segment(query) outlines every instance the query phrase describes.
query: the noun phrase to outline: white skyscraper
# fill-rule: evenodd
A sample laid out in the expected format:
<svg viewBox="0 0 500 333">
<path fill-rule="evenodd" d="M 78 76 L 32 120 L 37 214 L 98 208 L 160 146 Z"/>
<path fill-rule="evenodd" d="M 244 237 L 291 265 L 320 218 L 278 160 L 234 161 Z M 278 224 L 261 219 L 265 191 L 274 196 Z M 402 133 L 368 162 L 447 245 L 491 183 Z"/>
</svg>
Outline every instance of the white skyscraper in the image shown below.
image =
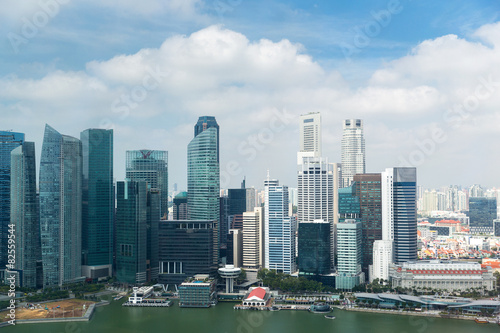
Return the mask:
<svg viewBox="0 0 500 333">
<path fill-rule="evenodd" d="M 302 157 L 320 157 L 322 152 L 321 149 L 321 117 L 320 113 L 311 113 L 299 116 L 300 128 L 299 143 L 300 143 L 297 163 L 302 164 Z"/>
<path fill-rule="evenodd" d="M 363 121 L 360 119 L 346 119 L 343 124 L 343 134 L 341 146 L 342 179 L 342 188 L 350 186 L 352 183 L 354 174 L 365 173 L 365 142 L 363 132 Z"/>
<path fill-rule="evenodd" d="M 264 265 L 266 269 L 271 269 L 289 274 L 295 273 L 296 269 L 295 257 L 296 253 L 295 248 L 295 231 L 296 221 L 295 217 L 289 215 L 288 198 L 288 186 L 279 186 L 279 181 L 267 179 L 265 182 L 265 245 L 264 251 L 265 261 Z"/>
<path fill-rule="evenodd" d="M 250 268 L 258 269 L 264 265 L 264 227 L 263 216 L 261 207 L 255 207 L 253 212 L 243 212 L 243 267 Z"/>
</svg>

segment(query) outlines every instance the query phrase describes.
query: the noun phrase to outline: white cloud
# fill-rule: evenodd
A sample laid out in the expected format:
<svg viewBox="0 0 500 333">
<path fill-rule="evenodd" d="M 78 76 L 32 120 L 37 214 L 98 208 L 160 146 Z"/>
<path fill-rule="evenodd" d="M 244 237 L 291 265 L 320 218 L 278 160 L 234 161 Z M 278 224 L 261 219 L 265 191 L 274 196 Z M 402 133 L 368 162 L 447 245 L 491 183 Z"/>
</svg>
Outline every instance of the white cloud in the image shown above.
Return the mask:
<svg viewBox="0 0 500 333">
<path fill-rule="evenodd" d="M 420 43 L 406 56 L 390 62 L 375 72 L 365 86 L 353 88 L 335 71 L 326 71 L 309 55 L 302 45 L 286 40 L 275 42 L 268 40 L 250 41 L 246 36 L 219 26 L 212 26 L 187 36 L 172 36 L 157 48 L 143 49 L 134 54 L 116 56 L 109 60 L 89 62 L 83 72 L 55 71 L 38 80 L 13 77 L 0 79 L 0 111 L 7 121 L 15 124 L 16 114 L 33 115 L 33 122 L 25 129 L 27 133 L 35 127 L 42 128 L 45 121 L 63 133 L 77 136 L 85 128 L 111 124 L 115 127 L 116 166 L 118 178 L 123 177 L 124 151 L 128 149 L 152 148 L 170 150 L 171 183 L 185 184 L 185 149 L 193 134 L 192 127 L 200 115 L 215 115 L 221 127 L 222 170 L 229 160 L 237 160 L 243 171 L 232 179 L 231 186 L 237 186 L 246 173 L 250 185 L 261 186 L 262 169 L 271 168 L 273 177 L 282 178 L 284 183 L 293 186 L 296 177 L 293 165 L 298 142 L 296 120 L 290 120 L 263 142 L 257 142 L 255 158 L 250 159 L 237 148 L 260 136 L 264 128 L 271 128 L 271 119 L 284 109 L 295 116 L 312 111 L 323 112 L 324 152 L 334 161 L 340 161 L 341 119 L 356 117 L 365 119 L 369 171 L 377 172 L 395 164 L 401 156 L 406 156 L 419 147 L 414 143 L 429 138 L 431 128 L 441 128 L 448 134 L 447 141 L 439 144 L 439 153 L 430 154 L 418 169 L 430 182 L 444 181 L 430 168 L 456 157 L 457 149 L 470 134 L 480 143 L 480 125 L 487 123 L 490 137 L 496 135 L 495 126 L 500 108 L 500 87 L 494 82 L 500 82 L 500 24 L 485 25 L 477 30 L 472 41 L 449 35 Z M 494 91 L 468 111 L 469 116 L 461 122 L 445 121 L 446 111 L 456 105 L 464 106 L 482 80 L 491 80 Z M 173 8 L 189 12 L 180 1 L 168 3 Z M 131 1 L 122 4 L 130 9 L 138 5 Z M 479 175 L 485 179 L 494 175 Z M 192 1 L 190 9 L 198 3 Z M 151 8 L 160 3 L 152 2 Z M 455 134 L 459 130 L 460 141 Z"/>
</svg>

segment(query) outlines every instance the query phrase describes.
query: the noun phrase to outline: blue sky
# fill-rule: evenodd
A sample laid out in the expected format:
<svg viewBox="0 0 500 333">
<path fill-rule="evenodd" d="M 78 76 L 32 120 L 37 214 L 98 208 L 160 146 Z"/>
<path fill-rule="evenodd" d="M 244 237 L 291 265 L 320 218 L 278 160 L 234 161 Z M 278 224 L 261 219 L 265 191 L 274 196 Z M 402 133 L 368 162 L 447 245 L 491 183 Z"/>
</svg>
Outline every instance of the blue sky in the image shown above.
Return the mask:
<svg viewBox="0 0 500 333">
<path fill-rule="evenodd" d="M 500 5 L 499 1 L 323 1 L 173 0 L 168 1 L 56 0 L 9 0 L 1 14 L 0 35 L 4 36 L 0 45 L 0 111 L 2 128 L 25 132 L 40 153 L 44 125 L 46 121 L 62 133 L 75 136 L 88 127 L 112 126 L 115 130 L 115 172 L 118 179 L 124 178 L 124 150 L 147 148 L 168 150 L 170 154 L 170 182 L 185 186 L 186 147 L 192 136 L 192 127 L 200 115 L 215 115 L 221 126 L 221 170 L 234 161 L 240 167 L 224 185 L 237 186 L 245 174 L 249 184 L 259 188 L 268 168 L 272 176 L 291 186 L 296 184 L 294 160 L 298 144 L 298 123 L 291 121 L 283 132 L 274 133 L 271 141 L 255 148 L 258 153 L 251 159 L 240 152 L 278 112 L 287 112 L 295 116 L 309 112 L 322 112 L 324 152 L 332 162 L 340 161 L 341 120 L 357 116 L 364 119 L 367 145 L 367 171 L 378 172 L 413 158 L 419 169 L 419 182 L 428 188 L 451 184 L 499 186 L 494 178 L 500 157 L 481 155 L 481 141 L 499 139 L 499 131 L 493 125 L 499 116 L 498 86 L 475 105 L 461 118 L 446 116 L 448 110 L 467 102 L 482 81 L 500 82 L 499 63 Z M 133 94 L 150 70 L 163 73 L 160 84 L 124 114 L 112 106 L 122 95 Z M 438 129 L 445 132 L 446 140 L 437 143 L 431 134 Z"/>
</svg>

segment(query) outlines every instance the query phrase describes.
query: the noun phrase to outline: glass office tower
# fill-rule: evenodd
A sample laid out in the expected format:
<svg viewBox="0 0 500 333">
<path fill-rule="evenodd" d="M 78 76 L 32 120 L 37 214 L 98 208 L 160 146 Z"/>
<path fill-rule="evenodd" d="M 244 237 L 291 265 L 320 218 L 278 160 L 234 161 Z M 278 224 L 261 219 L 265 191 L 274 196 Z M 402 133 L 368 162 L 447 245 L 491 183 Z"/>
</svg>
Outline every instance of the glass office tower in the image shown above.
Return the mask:
<svg viewBox="0 0 500 333">
<path fill-rule="evenodd" d="M 0 265 L 1 269 L 4 269 L 7 263 L 8 237 L 8 225 L 10 222 L 10 189 L 11 155 L 11 151 L 24 143 L 25 134 L 6 131 L 0 131 Z"/>
<path fill-rule="evenodd" d="M 113 244 L 114 197 L 113 180 L 113 130 L 97 129 L 87 129 L 81 133 L 83 164 L 83 189 L 82 220 L 82 272 L 88 278 L 96 279 L 103 277 L 112 276 Z"/>
<path fill-rule="evenodd" d="M 81 280 L 82 275 L 81 264 L 82 244 L 81 246 L 82 226 L 81 220 L 82 214 L 82 148 L 81 141 L 70 136 L 62 135 L 47 124 L 45 130 L 41 157 L 39 183 L 40 195 L 40 227 L 43 270 L 43 283 L 44 287 L 56 286 Z"/>
<path fill-rule="evenodd" d="M 10 200 L 11 206 L 10 213 L 11 223 L 14 224 L 16 245 L 16 252 L 15 269 L 21 272 L 19 284 L 23 287 L 33 288 L 37 288 L 37 262 L 41 261 L 40 226 L 39 221 L 38 200 L 36 189 L 36 178 L 35 145 L 33 142 L 24 142 L 23 145 L 16 148 L 11 152 L 11 185 Z"/>
</svg>

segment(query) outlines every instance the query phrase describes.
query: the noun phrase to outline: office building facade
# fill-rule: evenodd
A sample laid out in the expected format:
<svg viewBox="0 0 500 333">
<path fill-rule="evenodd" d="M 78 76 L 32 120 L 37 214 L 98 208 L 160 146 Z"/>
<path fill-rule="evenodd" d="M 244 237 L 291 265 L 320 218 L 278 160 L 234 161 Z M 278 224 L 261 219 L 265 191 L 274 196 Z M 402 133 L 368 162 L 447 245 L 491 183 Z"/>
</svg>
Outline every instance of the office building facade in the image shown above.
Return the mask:
<svg viewBox="0 0 500 333">
<path fill-rule="evenodd" d="M 112 276 L 113 252 L 113 224 L 115 203 L 114 202 L 113 173 L 113 130 L 97 129 L 87 129 L 81 133 L 80 138 L 82 145 L 83 169 L 82 238 L 82 274 L 88 278 L 95 279 Z"/>
<path fill-rule="evenodd" d="M 11 151 L 24 143 L 25 137 L 24 133 L 20 133 L 7 131 L 0 131 L 0 265 L 1 269 L 5 268 L 8 262 L 8 232 L 10 220 L 10 194 L 11 160 Z"/>
<path fill-rule="evenodd" d="M 39 181 L 40 219 L 40 230 L 43 272 L 43 287 L 59 286 L 81 280 L 82 276 L 81 256 L 82 252 L 82 245 L 81 241 L 82 229 L 82 150 L 81 141 L 70 136 L 62 135 L 50 126 L 46 124 L 42 148 Z"/>
<path fill-rule="evenodd" d="M 10 223 L 14 225 L 15 235 L 15 261 L 14 268 L 20 272 L 20 280 L 19 286 L 31 288 L 37 288 L 37 265 L 41 260 L 40 226 L 39 221 L 38 199 L 36 191 L 36 178 L 35 145 L 33 142 L 26 142 L 11 151 L 10 198 Z"/>
<path fill-rule="evenodd" d="M 243 267 L 247 268 L 258 269 L 264 266 L 264 222 L 262 208 L 260 207 L 255 207 L 253 212 L 245 212 L 242 214 L 243 218 Z"/>
<path fill-rule="evenodd" d="M 343 133 L 341 145 L 342 180 L 342 184 L 341 187 L 347 187 L 351 185 L 353 181 L 353 176 L 356 174 L 361 174 L 365 173 L 365 141 L 363 131 L 363 121 L 360 119 L 345 119 L 343 125 Z"/>
<path fill-rule="evenodd" d="M 362 259 L 361 239 L 362 231 L 362 225 L 360 221 L 355 219 L 347 219 L 342 222 L 339 222 L 337 226 L 337 275 L 335 281 L 336 289 L 349 290 L 360 284 L 364 283 L 364 274 L 361 269 Z"/>
<path fill-rule="evenodd" d="M 469 197 L 469 225 L 471 233 L 489 233 L 493 232 L 493 220 L 497 219 L 497 201 L 495 197 Z"/>
<path fill-rule="evenodd" d="M 133 181 L 143 181 L 147 182 L 148 189 L 159 190 L 161 198 L 160 202 L 161 208 L 161 214 L 162 218 L 166 219 L 168 215 L 168 152 L 160 150 L 149 150 L 146 149 L 142 150 L 126 151 L 126 178 Z"/>
<path fill-rule="evenodd" d="M 288 198 L 288 186 L 280 186 L 278 180 L 267 180 L 265 183 L 265 247 L 264 251 L 265 255 L 265 268 L 282 272 L 290 275 L 296 271 L 296 266 L 295 257 L 296 253 L 295 234 L 296 218 L 289 215 Z"/>
<path fill-rule="evenodd" d="M 330 223 L 321 219 L 308 222 L 299 222 L 298 233 L 298 269 L 301 276 L 313 276 L 328 274 L 330 271 L 331 260 L 330 255 Z"/>
</svg>

